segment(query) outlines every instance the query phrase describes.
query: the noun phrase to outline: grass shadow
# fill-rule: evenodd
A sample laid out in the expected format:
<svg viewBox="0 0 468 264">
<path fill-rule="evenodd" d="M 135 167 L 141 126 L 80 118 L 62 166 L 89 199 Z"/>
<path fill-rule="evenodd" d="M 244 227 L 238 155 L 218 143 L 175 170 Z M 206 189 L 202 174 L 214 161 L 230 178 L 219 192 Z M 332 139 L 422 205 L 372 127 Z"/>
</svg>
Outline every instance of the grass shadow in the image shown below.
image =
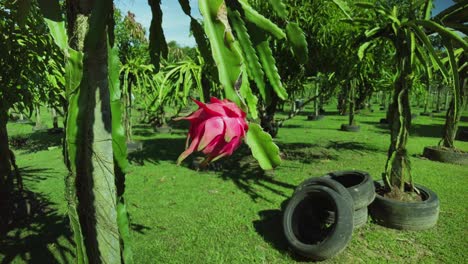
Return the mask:
<svg viewBox="0 0 468 264">
<path fill-rule="evenodd" d="M 32 153 L 40 151 L 46 150 L 50 147 L 61 147 L 63 137 L 63 133 L 50 133 L 47 131 L 41 130 L 43 131 L 37 131 L 30 134 L 26 136 L 16 136 L 10 138 L 10 145 L 16 150 L 22 150 L 26 153 Z"/>
<path fill-rule="evenodd" d="M 130 228 L 134 231 L 140 234 L 141 234 L 145 235 L 147 230 L 151 230 L 151 228 L 147 226 L 139 224 L 134 223 L 130 223 Z"/>
<path fill-rule="evenodd" d="M 316 144 L 302 143 L 285 143 L 281 144 L 277 144 L 282 152 L 285 159 L 298 161 L 305 164 L 309 164 L 323 160 L 336 160 L 337 156 L 333 153 L 327 149 L 321 146 Z"/>
<path fill-rule="evenodd" d="M 269 210 L 263 210 L 258 213 L 260 219 L 253 221 L 253 225 L 256 231 L 266 242 L 270 244 L 276 249 L 282 253 L 288 252 L 288 245 L 283 231 L 282 220 L 282 214 L 281 210 L 275 209 L 271 209 Z"/>
<path fill-rule="evenodd" d="M 279 128 L 304 128 L 304 127 L 303 125 L 287 124 L 285 125 L 283 125 Z"/>
<path fill-rule="evenodd" d="M 277 209 L 272 209 L 268 210 L 263 210 L 258 213 L 260 219 L 253 221 L 253 225 L 256 232 L 258 234 L 268 243 L 282 254 L 288 254 L 291 258 L 297 262 L 315 262 L 310 259 L 304 257 L 293 252 L 289 250 L 289 246 L 285 237 L 283 229 L 283 214 L 281 210 Z M 287 200 L 283 202 L 283 207 L 287 202 Z"/>
<path fill-rule="evenodd" d="M 4 264 L 8 263 L 17 262 L 18 258 L 27 263 L 68 263 L 74 259 L 73 241 L 71 232 L 69 228 L 69 221 L 67 216 L 59 213 L 56 209 L 57 205 L 49 200 L 46 195 L 27 190 L 19 191 L 16 190 L 9 194 L 8 199 L 0 202 L 0 209 L 2 213 L 0 217 L 0 254 L 3 258 L 0 263 Z M 36 181 L 44 180 L 48 176 L 37 176 L 47 171 L 43 169 L 32 169 L 28 168 L 22 170 L 23 176 L 32 178 Z"/>
<path fill-rule="evenodd" d="M 223 180 L 227 180 L 231 181 L 241 190 L 248 195 L 254 201 L 260 199 L 272 202 L 270 200 L 260 193 L 266 190 L 267 191 L 283 197 L 288 197 L 282 189 L 295 189 L 294 185 L 275 179 L 273 172 L 266 172 L 261 168 L 256 160 L 251 156 L 249 148 L 243 144 L 231 157 L 218 161 L 219 166 L 220 176 Z"/>
<path fill-rule="evenodd" d="M 389 125 L 384 123 L 385 124 L 381 124 L 379 119 L 377 122 L 377 120 L 375 121 L 360 121 L 359 123 L 370 125 L 372 125 L 375 129 L 376 127 L 376 132 L 384 134 L 390 134 L 390 132 Z"/>
<path fill-rule="evenodd" d="M 363 143 L 359 142 L 339 141 L 329 141 L 328 145 L 325 147 L 328 149 L 333 149 L 338 151 L 341 150 L 349 150 L 362 153 L 375 152 L 379 151 L 379 149 L 373 146 Z"/>
<path fill-rule="evenodd" d="M 410 135 L 413 136 L 427 137 L 442 138 L 443 132 L 443 125 L 441 124 L 413 124 L 410 129 Z"/>
<path fill-rule="evenodd" d="M 186 138 L 157 138 L 155 139 L 141 140 L 143 143 L 143 149 L 139 151 L 131 152 L 128 156 L 129 161 L 143 166 L 145 162 L 148 162 L 156 164 L 163 160 L 170 161 L 176 161 L 178 157 L 185 149 Z"/>
</svg>

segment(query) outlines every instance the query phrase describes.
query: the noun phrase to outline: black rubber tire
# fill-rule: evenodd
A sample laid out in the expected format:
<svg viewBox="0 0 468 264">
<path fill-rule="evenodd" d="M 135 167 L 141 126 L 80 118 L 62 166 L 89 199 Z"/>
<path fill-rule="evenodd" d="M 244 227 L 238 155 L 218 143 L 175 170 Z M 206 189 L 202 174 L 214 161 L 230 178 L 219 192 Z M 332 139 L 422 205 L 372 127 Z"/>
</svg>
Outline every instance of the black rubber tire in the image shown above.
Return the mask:
<svg viewBox="0 0 468 264">
<path fill-rule="evenodd" d="M 363 226 L 367 223 L 368 215 L 368 207 L 364 207 L 354 211 L 353 216 L 354 229 L 359 228 Z"/>
<path fill-rule="evenodd" d="M 375 189 L 373 180 L 367 172 L 354 170 L 350 171 L 338 171 L 329 173 L 323 177 L 329 178 L 339 183 L 345 187 L 352 197 L 352 198 L 354 204 L 353 208 L 356 210 L 366 207 L 376 198 Z"/>
<path fill-rule="evenodd" d="M 153 128 L 154 132 L 161 133 L 171 133 L 172 129 L 171 127 L 167 126 L 162 126 L 160 127 L 155 127 Z"/>
<path fill-rule="evenodd" d="M 318 185 L 311 185 L 303 188 L 299 191 L 295 193 L 288 203 L 283 214 L 283 230 L 287 241 L 293 251 L 303 256 L 317 260 L 324 260 L 333 257 L 345 249 L 352 236 L 353 226 L 353 214 L 348 202 L 343 197 L 333 190 L 327 187 Z M 327 225 L 326 220 L 328 211 L 335 211 L 335 222 L 331 225 Z"/>
<path fill-rule="evenodd" d="M 448 150 L 442 149 L 436 146 L 433 146 L 429 147 L 425 147 L 423 152 L 423 156 L 431 160 L 436 161 L 447 163 L 457 164 L 462 165 L 468 165 L 468 153 L 464 152 L 455 152 Z"/>
<path fill-rule="evenodd" d="M 349 125 L 343 124 L 341 125 L 341 129 L 342 131 L 353 132 L 359 132 L 360 130 L 360 126 L 354 125 Z"/>
<path fill-rule="evenodd" d="M 456 139 L 462 141 L 468 141 L 468 130 L 466 129 L 460 129 L 458 132 Z"/>
<path fill-rule="evenodd" d="M 387 198 L 377 194 L 376 198 L 373 203 L 369 206 L 369 213 L 375 222 L 380 225 L 391 228 L 405 230 L 422 230 L 430 228 L 436 225 L 439 213 L 439 200 L 436 194 L 431 190 L 423 186 L 415 184 L 415 187 L 419 190 L 422 195 L 423 201 L 419 202 L 403 202 Z M 375 183 L 378 190 L 383 184 L 381 181 Z"/>
<path fill-rule="evenodd" d="M 386 124 L 384 125 L 388 124 L 388 120 L 386 118 L 382 118 L 379 120 L 379 124 Z"/>
<path fill-rule="evenodd" d="M 356 229 L 361 227 L 367 223 L 368 215 L 368 210 L 367 206 L 362 208 L 354 211 L 353 214 L 353 228 Z M 325 216 L 325 220 L 327 224 L 333 224 L 335 220 L 335 214 L 333 211 L 329 211 Z"/>
<path fill-rule="evenodd" d="M 324 186 L 329 188 L 333 190 L 343 197 L 346 201 L 348 201 L 350 207 L 353 208 L 353 198 L 349 191 L 343 185 L 338 182 L 326 177 L 313 177 L 304 181 L 296 187 L 294 193 L 296 193 L 301 190 L 307 187 L 317 185 Z"/>
</svg>

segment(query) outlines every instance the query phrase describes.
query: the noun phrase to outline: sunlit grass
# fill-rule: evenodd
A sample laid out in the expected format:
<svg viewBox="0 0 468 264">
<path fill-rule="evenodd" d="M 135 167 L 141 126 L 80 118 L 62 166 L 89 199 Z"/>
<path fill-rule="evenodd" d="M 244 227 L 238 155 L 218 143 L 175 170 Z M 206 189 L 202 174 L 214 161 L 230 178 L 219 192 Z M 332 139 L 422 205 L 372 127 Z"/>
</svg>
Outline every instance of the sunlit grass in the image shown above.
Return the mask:
<svg viewBox="0 0 468 264">
<path fill-rule="evenodd" d="M 189 169 L 190 159 L 181 166 L 175 166 L 175 160 L 185 146 L 185 134 L 184 130 L 174 130 L 172 134 L 154 134 L 150 128 L 141 127 L 135 130 L 135 139 L 143 141 L 145 147 L 141 152 L 130 155 L 132 162 L 131 170 L 127 177 L 127 199 L 132 225 L 133 249 L 136 263 L 291 263 L 304 260 L 290 253 L 282 235 L 280 207 L 282 202 L 291 195 L 294 186 L 309 177 L 322 175 L 330 171 L 352 169 L 366 170 L 377 180 L 384 168 L 389 140 L 389 135 L 385 127 L 378 125 L 379 119 L 385 116 L 383 110 L 374 113 L 364 112 L 356 117 L 362 129 L 359 133 L 343 132 L 338 129 L 348 118 L 344 116 L 330 115 L 319 121 L 306 121 L 307 112 L 285 123 L 276 140 L 285 158 L 283 164 L 273 172 L 262 173 L 253 159 L 246 155 L 248 149 L 240 149 L 237 155 L 221 162 L 221 166 L 215 166 L 216 170 L 199 172 Z M 397 231 L 381 227 L 371 223 L 354 232 L 352 240 L 345 252 L 324 263 L 464 263 L 466 258 L 467 234 L 467 199 L 468 169 L 462 166 L 433 162 L 419 157 L 424 147 L 438 143 L 443 122 L 443 113 L 433 117 L 419 117 L 414 120 L 414 128 L 408 144 L 415 181 L 432 189 L 439 195 L 441 206 L 439 222 L 435 228 L 419 232 Z M 66 203 L 64 199 L 64 177 L 66 173 L 60 149 L 37 148 L 37 152 L 30 152 L 27 146 L 15 151 L 20 167 L 39 170 L 28 175 L 25 180 L 27 189 L 41 194 L 51 211 L 42 218 L 33 219 L 36 226 L 43 226 L 35 230 L 20 229 L 19 238 L 7 240 L 0 237 L 0 259 L 13 257 L 17 263 L 37 261 L 42 263 L 67 262 L 74 257 L 67 250 L 71 246 L 65 235 L 58 237 L 47 237 L 45 226 L 54 223 L 52 213 L 62 218 L 66 212 Z M 31 134 L 31 125 L 9 124 L 10 136 Z M 58 145 L 52 136 L 38 138 L 40 146 Z M 468 151 L 468 142 L 457 141 L 456 146 Z M 54 221 L 61 228 L 66 228 L 67 222 Z M 461 127 L 468 127 L 468 122 L 462 122 Z M 21 253 L 26 258 L 31 261 L 22 261 Z M 12 237 L 18 229 L 9 233 Z M 335 111 L 328 107 L 328 112 Z"/>
</svg>

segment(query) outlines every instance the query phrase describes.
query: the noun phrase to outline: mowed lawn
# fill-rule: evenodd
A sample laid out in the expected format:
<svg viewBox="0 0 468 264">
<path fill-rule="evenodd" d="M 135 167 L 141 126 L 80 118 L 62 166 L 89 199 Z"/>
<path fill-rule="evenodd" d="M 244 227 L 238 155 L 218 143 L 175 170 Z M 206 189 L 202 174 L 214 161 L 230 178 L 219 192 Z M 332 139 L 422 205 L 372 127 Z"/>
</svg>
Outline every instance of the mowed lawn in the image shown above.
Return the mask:
<svg viewBox="0 0 468 264">
<path fill-rule="evenodd" d="M 341 132 L 339 126 L 347 121 L 347 116 L 337 116 L 334 108 L 328 108 L 326 118 L 319 121 L 305 121 L 310 109 L 286 123 L 275 140 L 280 147 L 284 161 L 275 171 L 263 172 L 249 154 L 249 150 L 244 146 L 232 157 L 215 164 L 207 171 L 190 170 L 191 158 L 178 167 L 175 161 L 184 148 L 186 130 L 175 129 L 170 133 L 156 133 L 146 125 L 136 125 L 134 129 L 135 139 L 143 141 L 144 149 L 128 156 L 132 162 L 126 185 L 128 206 L 130 215 L 135 263 L 291 263 L 307 261 L 290 252 L 282 234 L 280 204 L 291 195 L 295 186 L 305 179 L 322 175 L 330 171 L 355 169 L 369 172 L 374 179 L 379 179 L 384 168 L 389 140 L 388 128 L 377 124 L 385 115 L 384 111 L 369 112 L 365 111 L 356 117 L 361 127 L 360 133 Z M 419 117 L 414 120 L 408 146 L 415 182 L 427 186 L 437 193 L 441 202 L 439 222 L 433 229 L 417 232 L 392 230 L 373 224 L 370 219 L 367 225 L 355 231 L 352 239 L 345 251 L 325 263 L 466 263 L 468 243 L 468 167 L 434 162 L 420 157 L 424 146 L 438 145 L 445 116 L 441 113 L 433 117 Z M 24 175 L 26 188 L 33 201 L 31 217 L 17 221 L 19 227 L 0 237 L 0 263 L 73 263 L 73 244 L 66 214 L 66 202 L 64 196 L 64 178 L 67 172 L 63 162 L 59 136 L 40 132 L 32 132 L 32 125 L 11 123 L 7 126 L 12 137 L 22 136 L 28 138 L 27 144 L 14 150 Z M 457 148 L 468 151 L 468 142 L 456 141 Z M 460 127 L 468 128 L 468 116 L 466 112 Z M 44 115 L 44 120 L 50 124 L 50 120 Z"/>
</svg>

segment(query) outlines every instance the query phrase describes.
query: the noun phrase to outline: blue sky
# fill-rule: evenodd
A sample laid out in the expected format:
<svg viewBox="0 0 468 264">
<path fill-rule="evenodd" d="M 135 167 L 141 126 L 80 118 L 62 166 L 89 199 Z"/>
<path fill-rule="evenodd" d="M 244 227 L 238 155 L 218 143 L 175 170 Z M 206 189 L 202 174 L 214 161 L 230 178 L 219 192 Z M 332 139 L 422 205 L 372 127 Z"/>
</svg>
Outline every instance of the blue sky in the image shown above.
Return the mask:
<svg viewBox="0 0 468 264">
<path fill-rule="evenodd" d="M 194 38 L 190 36 L 189 24 L 190 20 L 183 12 L 177 0 L 162 0 L 163 22 L 163 28 L 167 41 L 175 40 L 178 43 L 183 46 L 195 46 L 195 42 Z M 136 20 L 144 26 L 148 31 L 152 16 L 150 7 L 147 0 L 114 0 L 116 6 L 123 11 L 123 15 L 130 11 L 136 15 Z M 435 0 L 433 14 L 437 14 L 442 10 L 454 4 L 453 0 Z M 193 16 L 197 18 L 201 18 L 198 7 L 198 0 L 190 0 L 191 10 Z"/>
<path fill-rule="evenodd" d="M 179 4 L 178 0 L 162 0 L 163 22 L 163 29 L 167 41 L 175 40 L 178 43 L 183 46 L 195 46 L 195 42 L 194 38 L 190 36 L 190 31 L 189 26 L 190 22 L 190 18 L 184 14 Z M 136 21 L 142 24 L 148 31 L 152 16 L 151 10 L 148 4 L 148 0 L 115 0 L 114 2 L 118 8 L 122 10 L 125 15 L 129 10 L 136 15 Z M 192 17 L 201 18 L 198 7 L 198 0 L 190 0 Z"/>
<path fill-rule="evenodd" d="M 435 15 L 441 12 L 441 11 L 454 4 L 455 3 L 451 0 L 435 0 L 434 3 L 433 15 Z"/>
</svg>

